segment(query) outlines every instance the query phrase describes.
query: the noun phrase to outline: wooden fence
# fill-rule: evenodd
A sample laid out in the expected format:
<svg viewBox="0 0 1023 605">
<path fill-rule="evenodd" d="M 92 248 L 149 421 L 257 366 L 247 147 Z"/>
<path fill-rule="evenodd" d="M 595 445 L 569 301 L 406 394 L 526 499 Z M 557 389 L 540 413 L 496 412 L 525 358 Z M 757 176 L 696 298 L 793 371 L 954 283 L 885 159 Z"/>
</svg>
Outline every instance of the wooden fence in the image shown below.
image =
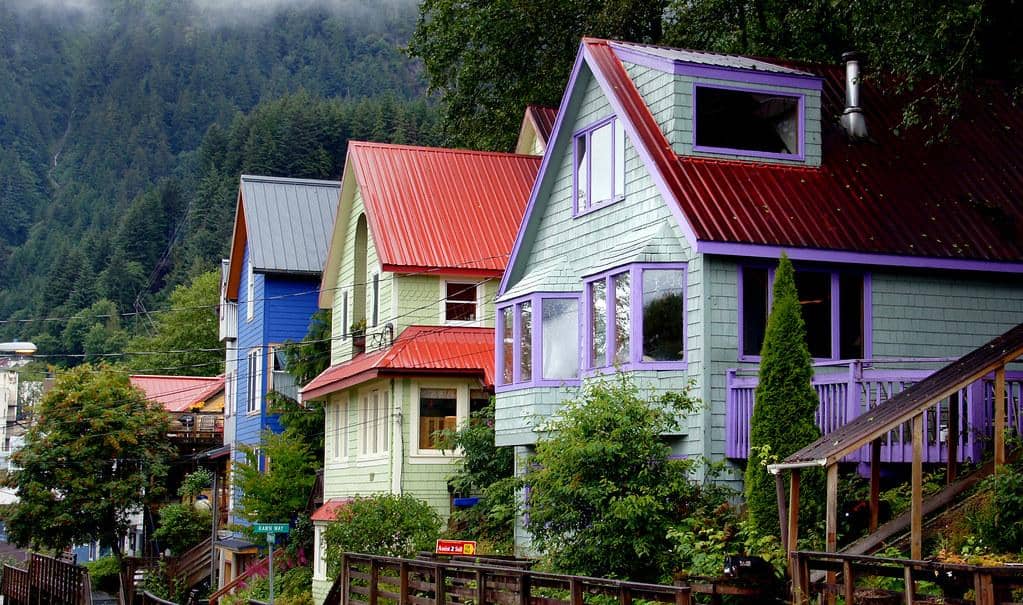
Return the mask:
<svg viewBox="0 0 1023 605">
<path fill-rule="evenodd" d="M 56 605 L 91 605 L 92 599 L 88 570 L 68 562 L 32 553 L 27 570 L 4 564 L 2 582 L 0 582 L 0 594 L 4 596 L 5 605 L 34 605 L 38 603 L 44 603 Z"/>
<path fill-rule="evenodd" d="M 520 568 L 453 562 L 402 559 L 346 553 L 343 557 L 341 573 L 324 605 L 584 605 L 598 596 L 614 598 L 620 605 L 631 605 L 634 599 L 669 605 L 691 605 L 691 589 L 687 586 L 667 586 L 596 578 L 539 573 Z"/>
<path fill-rule="evenodd" d="M 793 582 L 796 594 L 794 600 L 796 604 L 808 603 L 812 596 L 821 595 L 833 603 L 836 596 L 844 597 L 846 603 L 933 603 L 995 605 L 1012 602 L 1012 591 L 1023 587 L 1023 566 L 1007 566 L 999 567 L 947 564 L 925 561 L 832 553 L 798 551 L 793 553 L 795 575 Z M 857 587 L 858 580 L 864 578 L 893 578 L 902 581 L 902 591 Z M 812 583 L 810 579 L 814 572 L 829 572 L 839 583 Z M 941 592 L 928 598 L 919 591 L 921 581 L 932 585 L 928 592 Z M 972 591 L 973 599 L 964 598 Z"/>
</svg>

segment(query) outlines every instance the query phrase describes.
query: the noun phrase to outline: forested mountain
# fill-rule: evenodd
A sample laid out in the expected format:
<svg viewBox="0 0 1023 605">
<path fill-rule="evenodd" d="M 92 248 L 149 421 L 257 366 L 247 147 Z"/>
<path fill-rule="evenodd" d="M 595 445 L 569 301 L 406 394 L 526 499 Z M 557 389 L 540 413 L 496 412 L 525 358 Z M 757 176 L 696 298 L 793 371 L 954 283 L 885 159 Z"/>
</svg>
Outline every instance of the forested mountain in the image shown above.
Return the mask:
<svg viewBox="0 0 1023 605">
<path fill-rule="evenodd" d="M 415 25 L 416 5 L 410 0 L 356 3 L 345 0 L 311 0 L 283 3 L 240 1 L 227 10 L 211 0 L 85 0 L 71 3 L 0 0 L 0 145 L 0 321 L 0 338 L 36 338 L 49 350 L 69 351 L 82 342 L 63 343 L 67 322 L 11 322 L 20 319 L 72 316 L 106 298 L 121 312 L 134 310 L 136 298 L 149 307 L 162 303 L 170 287 L 213 267 L 227 249 L 239 173 L 244 172 L 297 177 L 338 178 L 348 138 L 435 143 L 434 115 L 417 68 L 400 51 Z"/>
</svg>

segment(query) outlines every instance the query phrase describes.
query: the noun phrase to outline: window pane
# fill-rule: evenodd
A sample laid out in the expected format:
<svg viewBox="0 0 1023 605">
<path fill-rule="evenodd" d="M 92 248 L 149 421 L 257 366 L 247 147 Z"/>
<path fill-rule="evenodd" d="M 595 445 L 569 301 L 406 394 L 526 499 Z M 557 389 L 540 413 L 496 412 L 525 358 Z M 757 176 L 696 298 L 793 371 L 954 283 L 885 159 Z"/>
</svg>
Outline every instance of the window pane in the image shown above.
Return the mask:
<svg viewBox="0 0 1023 605">
<path fill-rule="evenodd" d="M 380 420 L 379 424 L 380 428 L 380 435 L 381 451 L 386 451 L 388 448 L 389 435 L 388 410 L 388 394 L 385 390 L 380 393 Z"/>
<path fill-rule="evenodd" d="M 439 449 L 439 442 L 436 435 L 438 431 L 457 428 L 457 398 L 455 389 L 420 389 L 419 449 Z"/>
<path fill-rule="evenodd" d="M 370 446 L 369 450 L 372 454 L 378 451 L 378 426 L 379 422 L 378 411 L 378 400 L 377 393 L 373 392 L 370 397 L 371 401 L 371 407 L 369 415 L 370 419 L 370 422 L 367 428 L 370 439 Z"/>
<path fill-rule="evenodd" d="M 595 204 L 612 199 L 612 183 L 613 167 L 612 144 L 612 127 L 609 123 L 592 131 L 590 135 L 591 156 L 590 163 L 590 196 L 591 204 Z"/>
<path fill-rule="evenodd" d="M 797 154 L 799 150 L 798 130 L 799 126 L 798 97 L 771 93 L 767 94 L 705 87 L 696 87 L 696 112 L 695 138 L 696 145 L 727 149 L 785 154 Z"/>
<path fill-rule="evenodd" d="M 807 343 L 811 356 L 815 358 L 828 358 L 832 357 L 831 348 L 831 273 L 814 271 L 797 271 L 795 275 L 796 286 L 803 318 L 806 325 Z"/>
<path fill-rule="evenodd" d="M 606 284 L 604 279 L 590 283 L 590 324 L 589 328 L 591 340 L 591 348 L 589 356 L 589 367 L 602 367 L 607 365 L 606 356 L 607 333 Z"/>
<path fill-rule="evenodd" d="M 624 196 L 625 190 L 625 145 L 624 130 L 621 121 L 616 119 L 613 123 L 614 127 L 614 158 L 615 172 L 614 193 L 616 197 Z"/>
<path fill-rule="evenodd" d="M 764 268 L 758 268 L 742 267 L 742 305 L 743 355 L 755 356 L 760 355 L 764 337 L 768 312 L 768 271 Z"/>
<path fill-rule="evenodd" d="M 583 134 L 576 139 L 575 157 L 576 171 L 577 200 L 576 205 L 578 210 L 585 210 L 588 205 L 587 194 L 589 182 L 588 171 L 587 142 L 587 136 Z"/>
<path fill-rule="evenodd" d="M 448 321 L 474 321 L 476 318 L 476 300 L 477 293 L 475 284 L 467 284 L 447 283 L 446 288 L 445 319 Z"/>
<path fill-rule="evenodd" d="M 519 375 L 522 382 L 531 380 L 532 360 L 531 350 L 532 342 L 532 311 L 530 302 L 524 302 L 519 305 L 520 335 L 519 347 L 520 355 Z"/>
<path fill-rule="evenodd" d="M 514 357 L 512 315 L 511 308 L 504 308 L 500 310 L 500 317 L 498 327 L 502 344 L 503 357 L 502 378 L 502 384 L 511 384 L 513 380 Z"/>
<path fill-rule="evenodd" d="M 543 357 L 542 361 L 543 379 L 565 379 L 578 377 L 578 302 L 572 299 L 542 299 L 542 337 Z"/>
<path fill-rule="evenodd" d="M 620 364 L 628 363 L 631 359 L 630 350 L 631 320 L 631 299 L 630 274 L 626 272 L 611 276 L 614 289 L 614 313 L 615 341 L 614 364 Z"/>
<path fill-rule="evenodd" d="M 839 293 L 839 335 L 840 355 L 841 359 L 858 359 L 864 357 L 864 301 L 863 276 L 859 274 L 841 274 Z"/>
<path fill-rule="evenodd" d="M 682 270 L 658 270 L 643 270 L 643 292 L 642 297 L 643 311 L 643 361 L 681 361 L 684 357 L 683 327 L 685 322 L 683 291 L 684 274 Z"/>
</svg>

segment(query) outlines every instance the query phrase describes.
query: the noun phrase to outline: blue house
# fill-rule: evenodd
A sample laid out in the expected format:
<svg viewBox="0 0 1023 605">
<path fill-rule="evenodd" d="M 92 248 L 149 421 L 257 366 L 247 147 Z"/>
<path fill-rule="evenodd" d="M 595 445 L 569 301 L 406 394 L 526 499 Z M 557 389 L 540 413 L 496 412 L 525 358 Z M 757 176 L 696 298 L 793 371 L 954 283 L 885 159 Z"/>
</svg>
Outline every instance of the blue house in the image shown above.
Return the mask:
<svg viewBox="0 0 1023 605">
<path fill-rule="evenodd" d="M 229 258 L 222 264 L 221 339 L 227 343 L 226 366 L 225 445 L 230 445 L 232 464 L 244 459 L 243 446 L 258 447 L 262 431 L 281 431 L 278 417 L 267 410 L 266 394 L 274 390 L 295 398 L 298 392 L 286 371 L 280 346 L 287 341 L 299 341 L 306 335 L 312 315 L 317 311 L 320 276 L 326 257 L 339 198 L 340 182 L 243 175 L 240 181 L 234 230 Z M 241 572 L 255 550 L 252 545 L 226 539 L 221 546 L 220 578 L 222 585 Z M 241 495 L 232 484 L 230 511 L 231 523 L 243 522 L 235 510 Z M 265 470 L 266 460 L 260 455 L 260 469 Z"/>
</svg>

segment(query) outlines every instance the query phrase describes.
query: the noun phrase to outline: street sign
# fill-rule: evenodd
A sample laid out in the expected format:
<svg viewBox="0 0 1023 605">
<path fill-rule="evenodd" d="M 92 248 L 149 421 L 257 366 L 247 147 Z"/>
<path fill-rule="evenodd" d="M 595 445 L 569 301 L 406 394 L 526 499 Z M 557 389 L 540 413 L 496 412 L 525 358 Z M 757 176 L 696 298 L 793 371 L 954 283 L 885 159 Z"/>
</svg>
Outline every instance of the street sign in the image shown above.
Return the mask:
<svg viewBox="0 0 1023 605">
<path fill-rule="evenodd" d="M 254 533 L 275 534 L 280 533 L 285 534 L 289 533 L 289 524 L 285 523 L 256 523 L 252 525 Z"/>
<path fill-rule="evenodd" d="M 436 541 L 435 554 L 456 555 L 475 555 L 477 551 L 477 545 L 476 541 L 451 540 L 439 539 Z"/>
</svg>

